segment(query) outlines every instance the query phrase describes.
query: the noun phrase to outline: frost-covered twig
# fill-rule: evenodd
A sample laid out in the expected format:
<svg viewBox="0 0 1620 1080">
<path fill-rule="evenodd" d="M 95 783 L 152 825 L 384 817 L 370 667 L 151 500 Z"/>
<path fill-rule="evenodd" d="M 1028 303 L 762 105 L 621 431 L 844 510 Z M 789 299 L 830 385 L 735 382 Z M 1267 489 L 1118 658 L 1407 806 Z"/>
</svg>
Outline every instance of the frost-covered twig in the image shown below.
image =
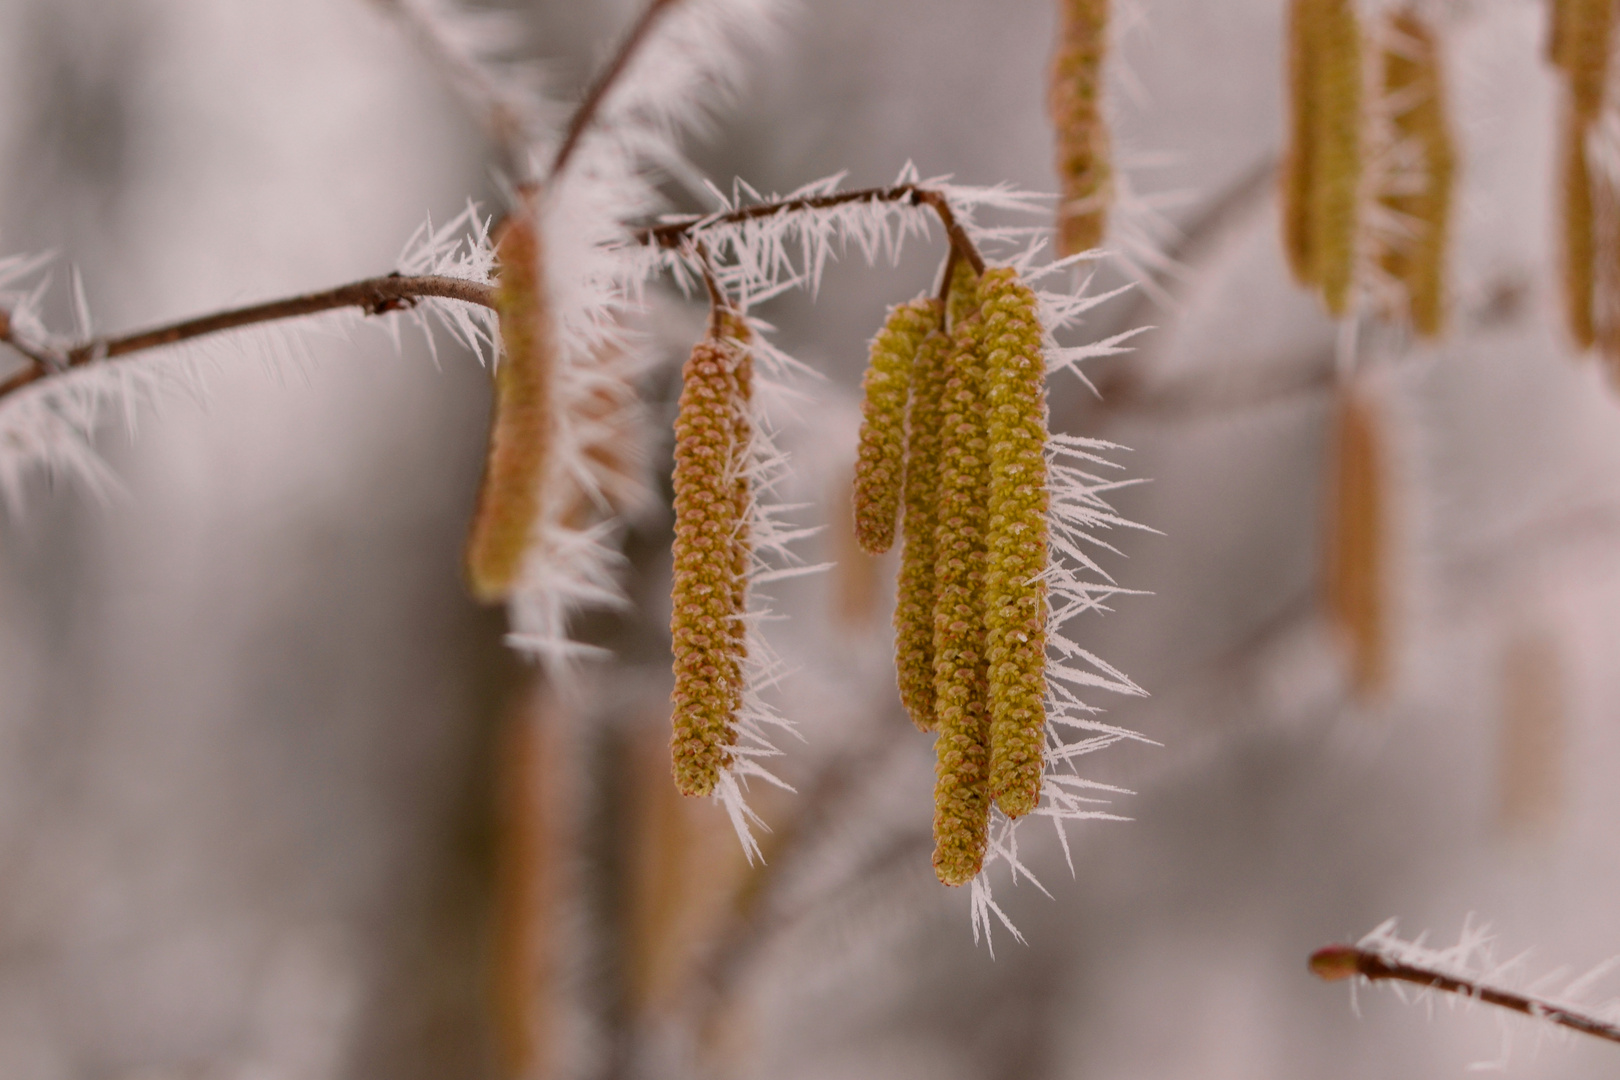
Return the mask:
<svg viewBox="0 0 1620 1080">
<path fill-rule="evenodd" d="M 725 213 L 687 217 L 643 229 L 634 234 L 639 241 L 665 248 L 678 247 L 687 237 L 713 227 L 742 224 L 762 219 L 859 203 L 890 203 L 907 202 L 914 206 L 928 206 L 939 217 L 956 256 L 967 260 L 977 275 L 985 271 L 985 263 L 975 244 L 957 219 L 945 193 L 914 183 L 902 183 L 896 185 L 798 197 L 763 203 Z"/>
<path fill-rule="evenodd" d="M 373 315 L 412 308 L 423 297 L 447 298 L 492 308 L 493 292 L 489 285 L 460 278 L 438 275 L 407 276 L 395 274 L 367 279 L 330 289 L 206 315 L 114 338 L 93 338 L 63 351 L 61 363 L 54 363 L 35 348 L 12 338 L 8 313 L 0 311 L 0 339 L 32 359 L 32 365 L 0 384 L 0 398 L 66 368 L 83 366 L 94 361 L 112 359 L 214 333 L 356 306 Z"/>
<path fill-rule="evenodd" d="M 1453 949 L 1441 950 L 1427 948 L 1419 941 L 1409 943 L 1393 936 L 1394 922 L 1386 923 L 1354 945 L 1333 945 L 1317 950 L 1308 961 L 1311 971 L 1328 982 L 1357 977 L 1372 981 L 1395 981 L 1455 994 L 1615 1042 L 1620 1042 L 1620 1023 L 1569 1001 L 1506 988 L 1497 981 L 1501 969 L 1492 970 L 1488 961 L 1479 972 L 1470 970 L 1469 957 L 1489 940 L 1481 934 L 1465 932 L 1463 942 Z M 1612 962 L 1565 988 L 1565 997 L 1571 997 L 1608 970 Z"/>
</svg>

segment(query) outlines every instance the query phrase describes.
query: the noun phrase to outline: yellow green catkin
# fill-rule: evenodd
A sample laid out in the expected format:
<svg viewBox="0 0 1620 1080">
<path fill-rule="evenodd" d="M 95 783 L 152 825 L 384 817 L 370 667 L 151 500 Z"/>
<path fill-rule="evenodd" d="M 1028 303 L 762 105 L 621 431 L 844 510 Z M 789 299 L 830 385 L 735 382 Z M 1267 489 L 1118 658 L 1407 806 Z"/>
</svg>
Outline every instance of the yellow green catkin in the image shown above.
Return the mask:
<svg viewBox="0 0 1620 1080">
<path fill-rule="evenodd" d="M 749 498 L 740 467 L 746 449 L 745 404 L 748 353 L 736 340 L 710 337 L 698 343 L 686 363 L 675 428 L 673 577 L 671 627 L 675 682 L 672 698 L 672 763 L 676 786 L 684 795 L 710 795 L 729 759 L 741 697 L 745 653 L 741 622 L 746 595 L 747 544 L 744 520 Z"/>
<path fill-rule="evenodd" d="M 981 868 L 987 843 L 989 811 L 989 723 L 983 590 L 988 516 L 989 464 L 985 410 L 985 373 L 981 319 L 973 314 L 954 327 L 954 341 L 947 362 L 941 409 L 941 464 L 936 535 L 935 678 L 937 741 L 933 864 L 938 878 L 947 885 L 961 885 L 972 879 Z"/>
<path fill-rule="evenodd" d="M 1284 244 L 1295 275 L 1303 283 L 1319 287 L 1329 311 L 1337 317 L 1347 311 L 1353 277 L 1357 227 L 1357 197 L 1362 167 L 1361 134 L 1362 65 L 1361 37 L 1353 0 L 1293 0 L 1289 33 L 1291 108 L 1291 143 L 1282 178 Z"/>
<path fill-rule="evenodd" d="M 936 300 L 922 298 L 891 307 L 886 323 L 871 342 L 869 364 L 863 381 L 864 397 L 854 492 L 855 533 L 862 550 L 873 555 L 883 554 L 892 546 L 902 493 L 907 398 L 911 386 L 913 364 L 921 342 L 939 322 L 939 308 Z"/>
<path fill-rule="evenodd" d="M 934 661 L 933 643 L 936 590 L 936 544 L 941 456 L 941 408 L 946 378 L 945 366 L 951 340 L 936 326 L 919 346 L 913 367 L 912 388 L 907 413 L 901 556 L 894 616 L 897 678 L 902 705 L 920 731 L 935 729 Z"/>
<path fill-rule="evenodd" d="M 1445 110 L 1445 99 L 1438 45 L 1433 29 L 1414 14 L 1404 11 L 1392 17 L 1390 28 L 1399 45 L 1384 55 L 1384 83 L 1386 95 L 1411 102 L 1393 119 L 1399 136 L 1419 146 L 1422 156 L 1422 186 L 1418 191 L 1385 197 L 1384 202 L 1407 219 L 1417 232 L 1407 244 L 1387 251 L 1381 261 L 1386 272 L 1404 284 L 1412 326 L 1423 336 L 1434 337 L 1442 331 L 1444 319 L 1444 282 L 1455 153 Z"/>
<path fill-rule="evenodd" d="M 499 271 L 495 295 L 503 352 L 495 370 L 493 413 L 485 468 L 465 554 L 466 576 L 473 595 L 486 603 L 506 599 L 520 575 L 539 512 L 541 483 L 552 433 L 551 386 L 554 364 L 551 320 L 541 275 L 541 244 L 533 214 L 520 211 L 508 219 L 501 229 L 496 248 Z"/>
<path fill-rule="evenodd" d="M 1056 137 L 1056 163 L 1060 188 L 1057 227 L 1059 253 L 1067 255 L 1097 247 L 1104 236 L 1112 190 L 1108 127 L 1102 113 L 1103 67 L 1107 44 L 1109 0 L 1060 0 L 1060 27 L 1051 69 L 1048 106 Z"/>
<path fill-rule="evenodd" d="M 987 435 L 990 465 L 985 602 L 991 758 L 989 791 L 1009 818 L 1028 814 L 1039 804 L 1046 738 L 1045 661 L 1047 606 L 1045 574 L 1048 566 L 1045 369 L 1037 298 L 1011 268 L 995 268 L 982 275 L 978 290 L 986 372 Z"/>
</svg>

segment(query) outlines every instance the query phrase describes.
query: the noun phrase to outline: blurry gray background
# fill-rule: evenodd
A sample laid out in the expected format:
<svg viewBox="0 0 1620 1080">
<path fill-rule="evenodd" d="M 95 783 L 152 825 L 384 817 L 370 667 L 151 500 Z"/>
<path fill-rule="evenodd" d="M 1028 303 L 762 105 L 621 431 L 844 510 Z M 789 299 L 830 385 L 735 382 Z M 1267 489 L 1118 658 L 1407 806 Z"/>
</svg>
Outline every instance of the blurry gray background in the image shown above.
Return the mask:
<svg viewBox="0 0 1620 1080">
<path fill-rule="evenodd" d="M 1398 606 L 1395 688 L 1382 705 L 1348 704 L 1343 666 L 1318 607 L 1333 328 L 1283 268 L 1269 173 L 1281 135 L 1281 0 L 1121 0 L 1109 105 L 1131 186 L 1182 227 L 1168 302 L 1128 295 L 1099 310 L 1091 331 L 1153 323 L 1135 355 L 1094 369 L 1105 398 L 1054 386 L 1054 425 L 1132 446 L 1122 512 L 1164 534 L 1122 533 L 1109 572 L 1154 596 L 1123 598 L 1085 641 L 1154 696 L 1097 702 L 1163 747 L 1114 749 L 1087 763 L 1086 774 L 1137 791 L 1112 807 L 1135 820 L 1074 829 L 1075 880 L 1054 843 L 1026 834 L 1049 900 L 1025 883 L 997 894 L 1032 945 L 973 946 L 964 895 L 934 886 L 927 863 L 929 741 L 902 726 L 886 662 L 886 615 L 831 530 L 806 555 L 844 561 L 831 577 L 781 589 L 780 648 L 799 668 L 784 695 L 806 738 L 790 776 L 882 740 L 882 763 L 843 793 L 798 887 L 819 901 L 752 956 L 719 1072 L 767 1077 L 1436 1078 L 1497 1057 L 1510 1032 L 1509 1075 L 1610 1077 L 1620 1049 L 1588 1042 L 1553 1045 L 1487 1014 L 1436 1017 L 1367 992 L 1357 1019 L 1343 990 L 1310 979 L 1305 956 L 1394 916 L 1445 941 L 1475 912 L 1537 971 L 1620 954 L 1617 630 L 1620 624 L 1620 415 L 1600 371 L 1569 356 L 1557 317 L 1551 160 L 1556 97 L 1535 0 L 1443 5 L 1461 167 L 1452 336 L 1375 365 L 1364 382 L 1389 430 Z M 220 348 L 205 401 L 175 400 L 102 440 L 127 490 L 106 502 L 41 477 L 0 539 L 0 1075 L 13 1080 L 401 1080 L 498 1075 L 486 993 L 492 936 L 495 730 L 527 678 L 501 645 L 502 617 L 462 598 L 458 559 L 483 444 L 487 382 L 473 360 L 362 330 L 351 341 L 311 334 L 309 363 Z M 81 269 L 99 328 L 118 330 L 382 272 L 427 212 L 441 220 L 494 191 L 477 129 L 386 13 L 364 0 L 0 0 L 0 254 L 53 249 Z M 735 174 L 768 191 L 847 169 L 851 186 L 888 181 L 905 161 L 970 182 L 1052 188 L 1043 84 L 1055 14 L 1048 0 L 822 0 L 804 5 L 778 55 L 760 58 L 747 106 L 725 112 L 692 154 L 723 186 Z M 889 305 L 927 285 L 939 253 L 916 246 L 899 268 L 834 267 L 816 303 L 793 297 L 769 312 L 791 352 L 830 377 L 785 438 L 801 463 L 791 491 L 818 521 L 838 520 L 864 343 Z M 616 738 L 657 742 L 668 664 L 658 597 L 668 523 L 654 515 L 630 539 L 637 610 L 587 628 L 622 651 L 580 711 L 614 772 Z M 557 91 L 573 94 L 636 5 L 531 0 L 514 57 L 542 60 Z M 622 1044 L 623 961 L 602 950 L 580 975 L 581 1073 L 657 1074 L 658 1052 Z M 1528 736 L 1501 688 L 1528 654 L 1553 688 Z M 1506 795 L 1525 754 L 1551 761 L 1552 786 L 1528 810 Z M 584 880 L 611 891 L 615 859 L 586 850 Z M 690 312 L 667 318 L 672 341 L 697 324 Z M 613 840 L 611 813 L 585 831 Z"/>
</svg>

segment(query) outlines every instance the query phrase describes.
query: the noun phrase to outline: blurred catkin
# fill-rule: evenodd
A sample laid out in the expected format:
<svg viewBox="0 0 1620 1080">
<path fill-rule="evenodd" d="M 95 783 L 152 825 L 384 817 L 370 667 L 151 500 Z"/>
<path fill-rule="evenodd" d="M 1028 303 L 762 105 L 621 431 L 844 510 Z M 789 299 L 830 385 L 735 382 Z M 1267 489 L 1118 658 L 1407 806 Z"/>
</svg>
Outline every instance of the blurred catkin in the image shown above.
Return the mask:
<svg viewBox="0 0 1620 1080">
<path fill-rule="evenodd" d="M 1419 334 L 1432 337 L 1442 332 L 1444 317 L 1444 282 L 1455 153 L 1445 110 L 1446 101 L 1437 40 L 1432 28 L 1414 14 L 1403 11 L 1393 16 L 1390 26 L 1395 44 L 1384 56 L 1384 90 L 1388 97 L 1409 103 L 1393 119 L 1398 136 L 1421 149 L 1422 184 L 1418 190 L 1384 197 L 1383 202 L 1409 222 L 1416 233 L 1406 243 L 1385 252 L 1381 261 L 1386 272 L 1405 286 L 1411 323 Z"/>
<path fill-rule="evenodd" d="M 962 885 L 979 873 L 986 849 L 990 800 L 988 787 L 989 725 L 984 606 L 985 536 L 988 516 L 989 466 L 986 426 L 983 323 L 976 313 L 954 328 L 954 342 L 947 360 L 941 408 L 941 472 L 936 540 L 935 679 L 937 738 L 933 865 L 940 880 L 947 885 Z"/>
<path fill-rule="evenodd" d="M 990 468 L 985 603 L 991 758 L 990 791 L 1003 812 L 1012 818 L 1029 813 L 1039 804 L 1046 735 L 1045 680 L 1046 571 L 1048 567 L 1045 372 L 1037 299 L 1011 268 L 995 268 L 982 275 L 978 288 L 986 375 L 987 430 Z"/>
<path fill-rule="evenodd" d="M 941 458 L 941 409 L 950 339 L 936 327 L 919 345 L 913 369 L 912 390 L 908 411 L 901 559 L 894 616 L 897 678 L 901 701 L 915 725 L 924 732 L 935 728 L 934 613 L 936 602 L 936 546 Z"/>
<path fill-rule="evenodd" d="M 1352 688 L 1362 701 L 1375 700 L 1387 686 L 1390 666 L 1387 597 L 1387 475 L 1378 421 L 1368 400 L 1351 389 L 1344 390 L 1339 403 L 1332 468 L 1325 575 L 1325 599 L 1328 611 L 1350 651 Z"/>
<path fill-rule="evenodd" d="M 937 300 L 922 298 L 892 307 L 885 324 L 871 342 L 869 362 L 863 382 L 864 395 L 854 491 L 855 533 L 862 549 L 871 555 L 883 554 L 892 546 L 901 497 L 905 448 L 905 415 L 913 365 L 920 343 L 940 321 Z"/>
<path fill-rule="evenodd" d="M 673 581 L 671 627 L 674 668 L 672 759 L 676 787 L 686 795 L 710 795 L 729 760 L 727 748 L 735 741 L 735 722 L 741 699 L 744 647 L 742 619 L 746 594 L 747 545 L 745 523 L 749 495 L 742 465 L 747 446 L 746 391 L 749 374 L 747 348 L 734 339 L 711 337 L 697 343 L 685 366 L 675 428 Z"/>
<path fill-rule="evenodd" d="M 1357 230 L 1357 197 L 1362 166 L 1361 142 L 1362 46 L 1353 0 L 1292 0 L 1289 34 L 1290 108 L 1291 143 L 1282 174 L 1283 234 L 1289 261 L 1298 281 L 1319 287 L 1329 311 L 1337 317 L 1347 311 L 1352 283 Z"/>
<path fill-rule="evenodd" d="M 1112 193 L 1112 173 L 1109 156 L 1109 132 L 1101 110 L 1103 67 L 1107 44 L 1109 0 L 1060 0 L 1060 25 L 1051 70 L 1048 106 L 1056 137 L 1056 161 L 1060 190 L 1057 224 L 1059 254 L 1068 255 L 1096 247 L 1104 236 Z"/>
<path fill-rule="evenodd" d="M 1563 239 L 1565 304 L 1569 333 L 1579 349 L 1588 349 L 1595 343 L 1594 299 L 1596 251 L 1594 202 L 1586 151 L 1584 130 L 1571 112 L 1563 139 Z"/>
<path fill-rule="evenodd" d="M 1551 60 L 1564 74 L 1567 87 L 1562 150 L 1563 248 L 1566 315 L 1571 335 L 1579 349 L 1591 348 L 1597 338 L 1593 312 L 1597 246 L 1593 191 L 1585 139 L 1601 109 L 1614 16 L 1612 0 L 1552 0 Z"/>
<path fill-rule="evenodd" d="M 1562 799 L 1566 728 L 1563 675 L 1557 640 L 1547 629 L 1532 626 L 1515 627 L 1502 655 L 1499 758 L 1499 824 L 1506 833 L 1527 839 L 1544 834 L 1556 823 Z"/>
<path fill-rule="evenodd" d="M 466 550 L 466 574 L 473 595 L 486 603 L 504 600 L 519 577 L 539 513 L 540 489 L 552 433 L 552 380 L 554 363 L 551 321 L 541 274 L 541 245 L 533 213 L 517 212 L 503 224 L 496 246 L 499 275 L 495 296 L 503 349 L 495 374 L 493 414 L 485 468 Z"/>
</svg>

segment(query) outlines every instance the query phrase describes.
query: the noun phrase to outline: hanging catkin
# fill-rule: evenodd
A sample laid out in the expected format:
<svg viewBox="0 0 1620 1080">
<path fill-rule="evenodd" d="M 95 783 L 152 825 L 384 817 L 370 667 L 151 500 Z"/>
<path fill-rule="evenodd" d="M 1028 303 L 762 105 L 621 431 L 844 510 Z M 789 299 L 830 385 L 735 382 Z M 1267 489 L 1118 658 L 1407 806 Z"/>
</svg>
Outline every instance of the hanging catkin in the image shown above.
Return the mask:
<svg viewBox="0 0 1620 1080">
<path fill-rule="evenodd" d="M 946 377 L 945 366 L 951 340 L 936 327 L 920 343 L 913 366 L 912 387 L 907 416 L 901 559 L 894 616 L 897 678 L 902 705 L 920 731 L 935 729 L 934 664 L 933 638 L 936 591 L 936 537 L 941 459 L 941 409 Z"/>
<path fill-rule="evenodd" d="M 983 274 L 978 288 L 986 378 L 987 429 L 990 467 L 985 603 L 991 752 L 990 792 L 1010 818 L 1029 813 L 1039 804 L 1046 735 L 1045 684 L 1046 571 L 1048 567 L 1045 373 L 1037 299 L 1011 268 L 995 268 Z"/>
<path fill-rule="evenodd" d="M 1361 171 L 1361 115 L 1362 81 L 1361 40 L 1353 0 L 1292 0 L 1289 34 L 1290 108 L 1291 145 L 1285 161 L 1282 178 L 1283 230 L 1285 247 L 1295 276 L 1303 283 L 1319 287 L 1329 311 L 1337 317 L 1347 310 L 1353 277 L 1357 221 L 1357 195 Z"/>
<path fill-rule="evenodd" d="M 466 550 L 466 574 L 473 595 L 486 603 L 505 599 L 519 576 L 539 512 L 541 483 L 552 433 L 551 381 L 553 373 L 552 328 L 541 275 L 541 246 L 533 214 L 524 210 L 507 218 L 496 244 L 499 272 L 495 297 L 503 350 L 495 371 L 493 412 L 486 463 Z"/>
<path fill-rule="evenodd" d="M 1056 137 L 1056 161 L 1061 197 L 1057 214 L 1058 250 L 1064 256 L 1096 247 L 1103 239 L 1112 192 L 1112 174 L 1109 156 L 1109 132 L 1101 110 L 1103 66 L 1107 43 L 1109 0 L 1060 0 L 1060 27 L 1051 72 L 1048 106 Z"/>
<path fill-rule="evenodd" d="M 710 795 L 728 761 L 741 699 L 744 648 L 742 620 L 746 598 L 747 544 L 745 527 L 749 496 L 743 468 L 748 436 L 746 400 L 750 372 L 747 348 L 735 339 L 710 337 L 697 344 L 683 369 L 683 385 L 675 427 L 673 582 L 671 628 L 674 668 L 672 758 L 676 787 L 686 795 Z"/>
<path fill-rule="evenodd" d="M 1601 111 L 1614 15 L 1612 0 L 1554 0 L 1552 7 L 1551 57 L 1564 73 L 1567 87 L 1562 143 L 1563 245 L 1566 316 L 1572 338 L 1581 350 L 1592 346 L 1596 338 L 1593 306 L 1597 252 L 1594 198 L 1585 138 Z"/>
<path fill-rule="evenodd" d="M 884 553 L 892 546 L 901 497 L 905 448 L 905 414 L 914 361 L 921 341 L 940 323 L 939 302 L 927 297 L 891 307 L 887 320 L 871 344 L 869 362 L 863 382 L 864 396 L 854 492 L 855 534 L 863 551 L 873 555 Z"/>
<path fill-rule="evenodd" d="M 1506 833 L 1527 837 L 1546 832 L 1556 821 L 1562 800 L 1566 723 L 1562 667 L 1556 638 L 1544 629 L 1516 626 L 1502 654 L 1500 736 L 1498 752 L 1499 822 Z"/>
<path fill-rule="evenodd" d="M 1391 18 L 1390 29 L 1395 45 L 1384 54 L 1384 87 L 1387 97 L 1407 102 L 1393 120 L 1399 138 L 1414 145 L 1421 153 L 1421 185 L 1414 191 L 1384 197 L 1384 202 L 1408 221 L 1414 233 L 1405 243 L 1386 251 L 1381 261 L 1386 272 L 1404 285 L 1411 322 L 1419 334 L 1431 337 L 1440 334 L 1444 319 L 1444 277 L 1455 154 L 1445 111 L 1445 98 L 1438 46 L 1433 29 L 1416 15 L 1403 11 Z"/>
<path fill-rule="evenodd" d="M 1367 399 L 1347 388 L 1339 401 L 1332 469 L 1325 581 L 1327 610 L 1350 649 L 1352 686 L 1356 696 L 1366 702 L 1380 696 L 1389 679 L 1389 644 L 1387 598 L 1387 520 L 1386 467 L 1377 419 Z"/>
<path fill-rule="evenodd" d="M 934 655 L 937 734 L 933 865 L 941 882 L 957 886 L 973 879 L 983 864 L 991 799 L 988 792 L 989 734 L 983 586 L 989 479 L 984 392 L 983 323 L 975 313 L 955 328 L 941 408 L 942 441 L 937 543 Z"/>
</svg>

